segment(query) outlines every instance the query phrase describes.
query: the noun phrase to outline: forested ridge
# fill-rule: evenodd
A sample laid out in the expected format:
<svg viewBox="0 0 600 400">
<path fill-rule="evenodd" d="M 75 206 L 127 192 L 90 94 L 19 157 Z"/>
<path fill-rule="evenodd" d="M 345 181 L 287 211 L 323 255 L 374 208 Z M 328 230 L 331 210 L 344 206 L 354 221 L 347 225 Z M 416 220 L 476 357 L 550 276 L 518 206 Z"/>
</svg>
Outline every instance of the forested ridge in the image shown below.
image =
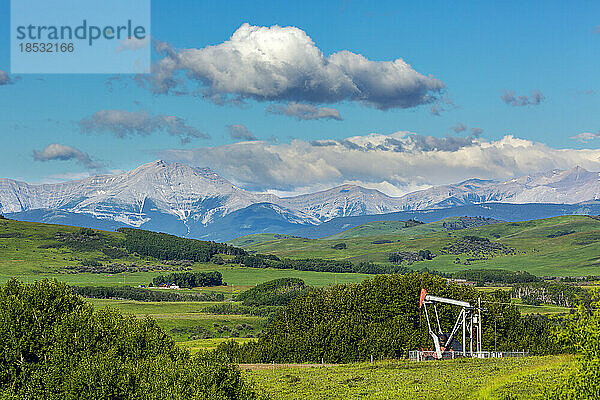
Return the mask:
<svg viewBox="0 0 600 400">
<path fill-rule="evenodd" d="M 245 250 L 230 245 L 208 241 L 204 241 L 193 239 L 188 239 L 168 234 L 130 228 L 119 228 L 118 232 L 124 233 L 125 237 L 123 244 L 127 251 L 136 253 L 143 256 L 148 256 L 163 260 L 189 260 L 199 262 L 206 262 L 210 261 L 211 257 L 216 254 L 239 255 L 246 255 Z"/>
</svg>

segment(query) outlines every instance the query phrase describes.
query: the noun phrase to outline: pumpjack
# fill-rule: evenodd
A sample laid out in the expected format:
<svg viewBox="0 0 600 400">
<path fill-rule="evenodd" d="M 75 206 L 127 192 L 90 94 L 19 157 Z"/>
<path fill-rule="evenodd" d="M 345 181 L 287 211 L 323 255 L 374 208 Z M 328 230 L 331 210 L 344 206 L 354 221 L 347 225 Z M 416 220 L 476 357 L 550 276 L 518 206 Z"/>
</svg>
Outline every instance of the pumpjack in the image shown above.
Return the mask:
<svg viewBox="0 0 600 400">
<path fill-rule="evenodd" d="M 432 358 L 442 359 L 445 352 L 462 352 L 461 356 L 467 356 L 466 342 L 470 339 L 470 355 L 473 356 L 474 334 L 474 327 L 477 331 L 476 352 L 481 353 L 481 312 L 480 301 L 477 309 L 468 302 L 435 296 L 428 294 L 426 290 L 422 288 L 420 296 L 420 302 L 419 307 L 424 309 L 425 316 L 427 321 L 428 329 L 434 343 L 435 349 L 431 354 Z M 461 308 L 453 328 L 449 334 L 443 332 L 440 322 L 437 307 L 438 303 L 457 306 Z M 433 330 L 427 307 L 429 304 L 433 309 L 437 325 L 437 333 Z M 462 343 L 458 343 L 455 336 L 462 325 Z"/>
</svg>

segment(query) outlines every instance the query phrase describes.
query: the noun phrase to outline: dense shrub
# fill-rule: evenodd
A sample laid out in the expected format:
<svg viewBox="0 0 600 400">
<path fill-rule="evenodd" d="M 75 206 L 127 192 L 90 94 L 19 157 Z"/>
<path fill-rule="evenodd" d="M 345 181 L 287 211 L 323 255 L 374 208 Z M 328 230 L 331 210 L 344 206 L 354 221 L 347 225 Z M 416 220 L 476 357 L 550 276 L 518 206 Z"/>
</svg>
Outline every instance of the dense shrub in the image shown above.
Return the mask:
<svg viewBox="0 0 600 400">
<path fill-rule="evenodd" d="M 575 367 L 571 373 L 564 381 L 559 383 L 550 397 L 557 399 L 600 399 L 600 293 L 596 291 L 591 305 L 585 306 L 581 304 L 575 313 L 569 316 L 564 327 L 558 331 L 556 337 L 561 344 L 577 354 L 576 358 Z"/>
<path fill-rule="evenodd" d="M 217 271 L 210 272 L 177 272 L 158 276 L 153 279 L 153 285 L 158 286 L 161 284 L 174 284 L 186 288 L 202 287 L 219 286 L 224 285 L 221 273 Z"/>
<path fill-rule="evenodd" d="M 204 354 L 194 357 L 177 347 L 171 338 L 151 319 L 140 320 L 122 315 L 114 309 L 95 310 L 64 284 L 44 280 L 27 286 L 14 279 L 0 287 L 0 398 L 13 399 L 251 399 L 259 398 L 242 379 L 238 368 L 231 365 L 218 353 Z"/>
<path fill-rule="evenodd" d="M 124 247 L 130 252 L 135 252 L 144 256 L 149 256 L 163 260 L 189 260 L 201 262 L 208 262 L 214 254 L 240 255 L 244 255 L 247 253 L 242 249 L 225 244 L 213 242 L 182 238 L 168 234 L 130 228 L 119 228 L 118 231 L 125 234 Z"/>
<path fill-rule="evenodd" d="M 308 288 L 303 280 L 298 278 L 281 278 L 260 284 L 246 291 L 241 293 L 237 296 L 236 300 L 241 301 L 247 306 L 279 306 L 286 305 L 292 300 L 307 290 Z"/>
<path fill-rule="evenodd" d="M 409 264 L 419 261 L 430 260 L 436 257 L 436 254 L 431 252 L 430 250 L 422 249 L 417 252 L 403 251 L 397 252 L 393 252 L 388 254 L 388 260 L 393 263 L 399 263 L 406 262 Z"/>
</svg>

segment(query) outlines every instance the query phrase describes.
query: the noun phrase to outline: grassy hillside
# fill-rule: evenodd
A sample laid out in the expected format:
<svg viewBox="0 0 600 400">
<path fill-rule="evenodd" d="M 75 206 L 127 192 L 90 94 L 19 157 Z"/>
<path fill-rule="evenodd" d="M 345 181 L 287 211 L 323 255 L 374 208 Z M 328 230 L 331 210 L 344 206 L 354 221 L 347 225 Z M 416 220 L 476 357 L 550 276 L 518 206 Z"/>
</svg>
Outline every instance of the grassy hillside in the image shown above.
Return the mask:
<svg viewBox="0 0 600 400">
<path fill-rule="evenodd" d="M 227 242 L 229 244 L 235 246 L 244 248 L 244 247 L 256 244 L 274 240 L 294 238 L 296 236 L 279 234 L 263 233 L 259 234 L 253 234 L 242 236 Z"/>
<path fill-rule="evenodd" d="M 417 269 L 426 268 L 447 272 L 473 268 L 501 268 L 511 270 L 524 270 L 537 275 L 597 275 L 600 261 L 600 221 L 586 216 L 564 216 L 538 220 L 513 223 L 500 223 L 460 230 L 425 233 L 421 231 L 410 234 L 385 234 L 363 237 L 312 239 L 295 238 L 279 239 L 247 246 L 246 249 L 253 252 L 293 258 L 317 258 L 358 261 L 388 262 L 388 256 L 390 252 L 429 250 L 438 255 L 431 260 L 415 262 L 411 266 Z M 467 246 L 467 250 L 461 251 L 461 243 L 470 236 L 488 239 L 500 250 L 490 252 L 481 250 L 480 246 Z M 344 242 L 347 248 L 334 250 L 333 246 Z M 428 229 L 427 224 L 408 229 Z M 450 248 L 447 255 L 443 253 L 444 248 Z"/>
<path fill-rule="evenodd" d="M 511 270 L 525 270 L 537 275 L 597 275 L 600 262 L 600 221 L 586 216 L 564 216 L 533 221 L 512 223 L 498 223 L 458 230 L 448 230 L 448 225 L 457 223 L 458 218 L 448 219 L 435 223 L 406 226 L 406 222 L 384 222 L 367 224 L 335 236 L 322 239 L 309 239 L 280 235 L 258 235 L 236 239 L 236 243 L 251 241 L 243 247 L 253 253 L 271 254 L 291 258 L 312 258 L 389 263 L 388 254 L 402 252 L 415 253 L 426 249 L 436 254 L 435 259 L 413 262 L 410 267 L 416 269 L 428 268 L 445 272 L 476 268 L 499 268 Z M 335 283 L 360 282 L 366 275 L 283 270 L 253 270 L 230 264 L 232 256 L 223 254 L 224 265 L 207 262 L 195 262 L 183 267 L 176 263 L 168 263 L 124 249 L 125 237 L 124 233 L 90 230 L 86 233 L 82 228 L 7 220 L 0 220 L 0 282 L 14 276 L 26 281 L 41 276 L 54 278 L 78 285 L 100 285 L 147 284 L 157 275 L 182 268 L 194 270 L 214 270 L 222 272 L 224 281 L 232 285 L 249 287 L 275 278 L 294 277 L 303 279 L 307 284 L 319 286 Z M 476 243 L 465 246 L 465 239 L 471 237 L 489 239 L 491 251 Z M 94 264 L 117 266 L 122 270 L 97 272 Z"/>
<path fill-rule="evenodd" d="M 412 236 L 443 231 L 449 231 L 487 225 L 495 223 L 502 222 L 491 218 L 471 217 L 450 217 L 438 221 L 425 224 L 419 224 L 412 221 L 378 221 L 364 224 L 337 234 L 323 238 L 333 240 L 360 237 L 365 237 L 385 235 Z"/>
<path fill-rule="evenodd" d="M 322 238 L 328 240 L 333 240 L 360 237 L 366 237 L 384 235 L 410 236 L 443 231 L 453 230 L 486 225 L 494 223 L 502 222 L 491 218 L 475 217 L 449 217 L 439 221 L 423 224 L 412 220 L 384 221 L 374 221 Z M 256 244 L 283 239 L 300 238 L 296 236 L 267 233 L 261 233 L 242 236 L 228 242 L 231 245 L 245 248 Z"/>
</svg>

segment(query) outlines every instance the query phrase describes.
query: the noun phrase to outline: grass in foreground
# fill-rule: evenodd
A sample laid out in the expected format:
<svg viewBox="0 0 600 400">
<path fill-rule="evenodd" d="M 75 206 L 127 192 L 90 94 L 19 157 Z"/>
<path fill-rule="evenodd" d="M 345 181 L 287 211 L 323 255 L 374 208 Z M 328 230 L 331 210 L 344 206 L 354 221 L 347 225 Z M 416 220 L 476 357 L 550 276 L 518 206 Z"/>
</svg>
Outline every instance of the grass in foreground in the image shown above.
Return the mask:
<svg viewBox="0 0 600 400">
<path fill-rule="evenodd" d="M 573 362 L 571 356 L 547 356 L 543 357 L 511 358 L 481 360 L 471 359 L 423 362 L 395 361 L 378 362 L 373 365 L 366 363 L 342 365 L 331 367 L 265 369 L 256 371 L 244 371 L 244 375 L 260 389 L 275 399 L 293 400 L 298 399 L 429 399 L 535 399 L 544 397 L 544 391 L 553 383 L 566 374 Z"/>
</svg>

